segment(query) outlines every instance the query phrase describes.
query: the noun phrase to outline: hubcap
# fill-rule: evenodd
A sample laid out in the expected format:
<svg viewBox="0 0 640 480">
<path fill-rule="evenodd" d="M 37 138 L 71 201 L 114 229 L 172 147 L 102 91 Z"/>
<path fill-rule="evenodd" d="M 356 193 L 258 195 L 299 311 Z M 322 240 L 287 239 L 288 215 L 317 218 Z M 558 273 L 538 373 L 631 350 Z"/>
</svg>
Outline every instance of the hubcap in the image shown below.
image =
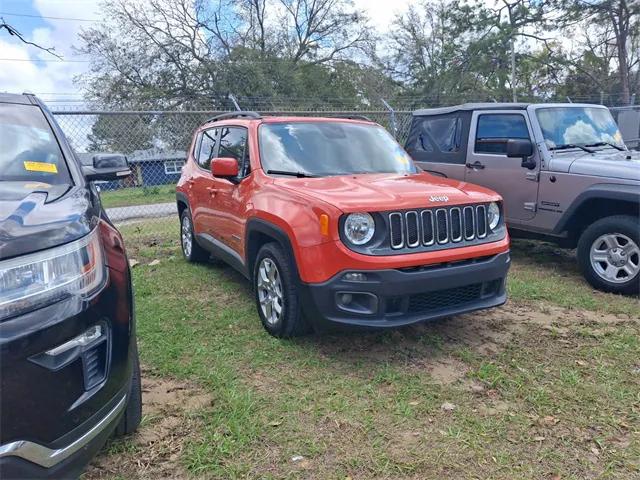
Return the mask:
<svg viewBox="0 0 640 480">
<path fill-rule="evenodd" d="M 594 270 L 600 277 L 609 282 L 618 284 L 627 282 L 636 277 L 640 271 L 640 249 L 633 240 L 623 234 L 617 233 L 601 235 L 592 245 L 590 251 L 590 256 L 591 264 Z"/>
<path fill-rule="evenodd" d="M 189 217 L 185 216 L 183 219 L 181 230 L 181 241 L 183 252 L 186 257 L 190 257 L 192 249 L 192 231 L 191 222 Z"/>
<path fill-rule="evenodd" d="M 260 263 L 258 270 L 257 287 L 258 297 L 262 312 L 268 324 L 275 325 L 280 319 L 283 313 L 284 305 L 282 283 L 278 268 L 274 262 L 269 258 L 264 258 Z"/>
</svg>

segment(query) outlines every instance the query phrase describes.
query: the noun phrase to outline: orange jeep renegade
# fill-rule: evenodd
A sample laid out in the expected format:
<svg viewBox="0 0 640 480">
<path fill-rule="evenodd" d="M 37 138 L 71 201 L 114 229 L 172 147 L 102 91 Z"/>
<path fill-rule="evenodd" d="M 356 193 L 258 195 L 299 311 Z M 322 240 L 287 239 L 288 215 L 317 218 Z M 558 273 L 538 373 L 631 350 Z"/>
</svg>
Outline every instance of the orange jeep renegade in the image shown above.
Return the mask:
<svg viewBox="0 0 640 480">
<path fill-rule="evenodd" d="M 506 301 L 505 282 L 510 263 L 508 234 L 504 223 L 500 196 L 491 190 L 463 182 L 433 176 L 418 170 L 404 150 L 384 128 L 364 118 L 262 117 L 254 112 L 235 112 L 214 117 L 196 131 L 177 189 L 177 202 L 181 223 L 181 244 L 185 258 L 191 262 L 207 260 L 211 254 L 229 263 L 252 281 L 258 312 L 265 329 L 274 336 L 285 337 L 302 334 L 321 322 L 362 327 L 394 327 L 500 305 Z"/>
</svg>

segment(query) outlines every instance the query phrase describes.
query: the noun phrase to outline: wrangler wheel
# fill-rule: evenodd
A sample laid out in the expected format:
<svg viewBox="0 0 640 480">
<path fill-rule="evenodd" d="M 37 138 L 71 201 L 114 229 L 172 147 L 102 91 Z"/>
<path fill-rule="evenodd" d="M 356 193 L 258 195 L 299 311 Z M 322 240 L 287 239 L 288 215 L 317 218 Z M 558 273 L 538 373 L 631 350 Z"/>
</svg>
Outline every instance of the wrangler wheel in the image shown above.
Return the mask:
<svg viewBox="0 0 640 480">
<path fill-rule="evenodd" d="M 584 275 L 591 285 L 598 289 L 614 293 L 635 294 L 639 293 L 640 287 L 640 226 L 637 220 L 630 216 L 622 215 L 603 218 L 595 222 L 584 231 L 580 238 L 578 246 L 578 259 Z"/>
</svg>

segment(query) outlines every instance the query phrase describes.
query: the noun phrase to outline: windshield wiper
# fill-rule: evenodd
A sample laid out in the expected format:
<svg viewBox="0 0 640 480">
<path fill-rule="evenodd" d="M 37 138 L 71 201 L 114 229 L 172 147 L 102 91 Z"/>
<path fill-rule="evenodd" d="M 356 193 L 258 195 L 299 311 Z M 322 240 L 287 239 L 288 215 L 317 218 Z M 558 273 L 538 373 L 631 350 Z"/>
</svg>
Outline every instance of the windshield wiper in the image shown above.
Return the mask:
<svg viewBox="0 0 640 480">
<path fill-rule="evenodd" d="M 609 142 L 602 141 L 596 143 L 585 145 L 587 147 L 592 147 L 609 146 L 614 148 L 620 151 L 626 150 L 622 147 L 616 144 Z"/>
<path fill-rule="evenodd" d="M 267 174 L 283 175 L 294 176 L 300 178 L 316 178 L 320 176 L 300 171 L 296 172 L 289 171 L 273 170 L 267 170 Z"/>
<path fill-rule="evenodd" d="M 564 150 L 572 148 L 577 148 L 582 150 L 588 153 L 595 153 L 595 151 L 591 149 L 590 149 L 583 145 L 573 144 L 561 144 L 563 145 L 558 145 L 554 147 L 551 147 L 550 150 Z"/>
</svg>

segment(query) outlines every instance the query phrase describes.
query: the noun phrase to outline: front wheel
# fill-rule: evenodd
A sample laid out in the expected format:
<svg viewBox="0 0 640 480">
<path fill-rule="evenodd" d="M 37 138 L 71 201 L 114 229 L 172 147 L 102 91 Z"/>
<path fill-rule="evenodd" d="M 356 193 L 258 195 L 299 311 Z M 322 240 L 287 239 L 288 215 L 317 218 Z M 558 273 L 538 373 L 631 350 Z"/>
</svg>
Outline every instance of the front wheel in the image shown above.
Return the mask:
<svg viewBox="0 0 640 480">
<path fill-rule="evenodd" d="M 133 367 L 130 387 L 127 404 L 123 415 L 115 431 L 115 436 L 120 437 L 134 433 L 137 429 L 141 421 L 142 415 L 142 392 L 140 368 L 137 344 L 134 349 Z M 131 340 L 136 342 L 135 338 Z"/>
<path fill-rule="evenodd" d="M 590 225 L 582 234 L 579 240 L 577 254 L 581 269 L 588 282 L 596 288 L 607 292 L 627 294 L 636 294 L 640 292 L 640 226 L 637 219 L 631 216 L 620 215 L 603 218 Z"/>
<path fill-rule="evenodd" d="M 263 326 L 268 333 L 276 337 L 283 338 L 297 336 L 308 333 L 310 329 L 304 317 L 298 298 L 297 278 L 292 261 L 278 243 L 270 243 L 265 245 L 259 250 L 253 270 L 253 285 L 257 308 Z"/>
</svg>

